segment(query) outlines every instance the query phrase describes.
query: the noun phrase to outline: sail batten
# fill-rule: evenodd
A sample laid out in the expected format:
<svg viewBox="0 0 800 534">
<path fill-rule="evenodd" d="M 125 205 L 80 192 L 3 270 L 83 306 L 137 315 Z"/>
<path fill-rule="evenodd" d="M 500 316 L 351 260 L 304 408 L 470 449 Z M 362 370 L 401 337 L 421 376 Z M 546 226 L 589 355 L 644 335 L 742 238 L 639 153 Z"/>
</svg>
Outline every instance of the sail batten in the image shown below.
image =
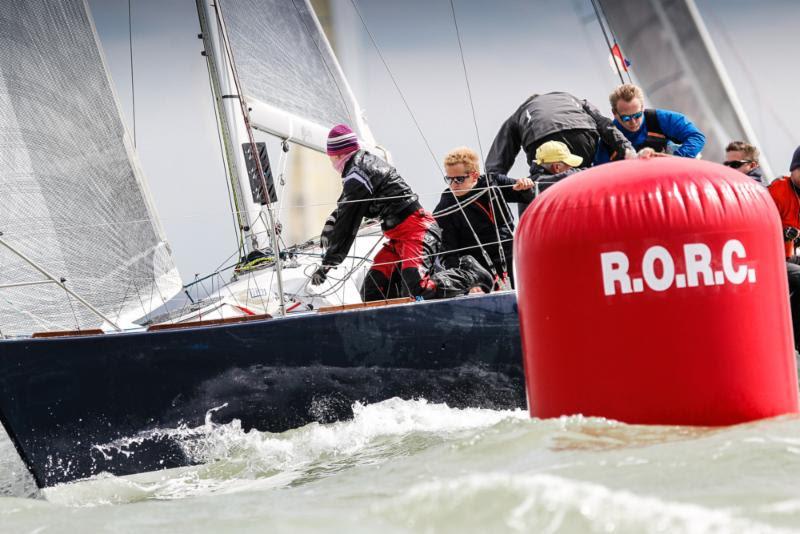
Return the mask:
<svg viewBox="0 0 800 534">
<path fill-rule="evenodd" d="M 131 320 L 144 315 L 180 290 L 181 283 L 121 115 L 89 12 L 84 0 L 3 2 L 0 18 L 0 46 L 4 56 L 0 66 L 0 229 L 6 242 L 53 276 L 66 279 L 67 287 L 109 318 Z M 102 324 L 103 320 L 56 284 L 0 288 L 0 333 L 7 335 L 27 334 L 40 330 L 91 328 Z M 0 285 L 42 281 L 42 274 L 9 249 L 0 246 Z"/>
</svg>

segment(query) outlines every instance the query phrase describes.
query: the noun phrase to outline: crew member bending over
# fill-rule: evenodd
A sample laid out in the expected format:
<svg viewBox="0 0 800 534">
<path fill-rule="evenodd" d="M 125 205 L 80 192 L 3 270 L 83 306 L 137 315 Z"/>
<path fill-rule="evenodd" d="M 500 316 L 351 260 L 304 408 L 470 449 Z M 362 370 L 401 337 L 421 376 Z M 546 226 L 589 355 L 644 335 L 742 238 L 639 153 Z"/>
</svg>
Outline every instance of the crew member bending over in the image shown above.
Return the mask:
<svg viewBox="0 0 800 534">
<path fill-rule="evenodd" d="M 326 280 L 328 270 L 342 262 L 353 244 L 363 217 L 378 219 L 387 241 L 374 258 L 374 262 L 365 278 L 361 293 L 364 301 L 382 300 L 398 296 L 411 296 L 427 298 L 439 298 L 467 293 L 472 287 L 479 287 L 488 293 L 491 289 L 492 279 L 488 272 L 470 265 L 459 266 L 455 269 L 432 274 L 433 263 L 440 248 L 441 231 L 431 214 L 422 209 L 415 194 L 393 167 L 383 160 L 360 148 L 356 135 L 347 125 L 339 124 L 330 131 L 327 143 L 327 152 L 334 167 L 342 175 L 343 189 L 335 209 L 326 222 L 321 235 L 321 245 L 326 249 L 320 266 L 312 276 L 311 285 L 319 285 Z"/>
<path fill-rule="evenodd" d="M 649 158 L 656 154 L 665 154 L 693 158 L 698 156 L 705 144 L 705 135 L 690 121 L 682 114 L 672 111 L 660 109 L 644 109 L 644 93 L 638 86 L 631 84 L 624 84 L 617 87 L 608 97 L 614 117 L 613 123 L 624 135 L 638 153 L 638 157 Z M 595 164 L 605 163 L 611 160 L 616 147 L 601 143 L 594 160 Z"/>
</svg>

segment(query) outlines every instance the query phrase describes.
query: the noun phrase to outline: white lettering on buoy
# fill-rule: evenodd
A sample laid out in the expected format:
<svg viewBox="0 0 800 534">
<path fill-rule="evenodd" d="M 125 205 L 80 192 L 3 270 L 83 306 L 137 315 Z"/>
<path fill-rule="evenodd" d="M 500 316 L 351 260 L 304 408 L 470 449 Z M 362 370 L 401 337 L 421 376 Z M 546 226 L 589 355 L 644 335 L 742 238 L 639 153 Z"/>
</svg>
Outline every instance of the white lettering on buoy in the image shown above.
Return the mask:
<svg viewBox="0 0 800 534">
<path fill-rule="evenodd" d="M 653 291 L 662 292 L 674 287 L 678 289 L 706 286 L 722 285 L 727 282 L 737 285 L 747 282 L 756 283 L 756 269 L 749 268 L 744 264 L 735 265 L 734 261 L 746 259 L 746 251 L 744 246 L 739 240 L 731 239 L 724 244 L 720 255 L 722 270 L 712 270 L 713 254 L 711 248 L 703 243 L 690 243 L 683 245 L 684 273 L 676 273 L 675 262 L 670 252 L 665 247 L 657 245 L 646 249 L 641 266 L 641 277 L 631 279 L 629 272 L 630 260 L 625 252 L 615 251 L 601 253 L 600 258 L 605 296 L 617 295 L 617 287 L 620 294 L 641 293 L 647 288 Z"/>
<path fill-rule="evenodd" d="M 629 261 L 627 255 L 622 252 L 610 252 L 601 254 L 601 261 L 603 274 L 604 290 L 606 295 L 615 295 L 614 283 L 619 282 L 622 293 L 629 293 L 632 291 L 630 278 L 627 273 L 629 266 Z"/>
<path fill-rule="evenodd" d="M 658 291 L 665 291 L 672 285 L 675 273 L 674 263 L 670 254 L 664 247 L 659 246 L 655 246 L 648 249 L 645 254 L 642 265 L 642 269 L 645 283 L 653 290 Z M 661 264 L 662 276 L 658 277 L 655 272 L 655 262 L 657 261 Z"/>
</svg>

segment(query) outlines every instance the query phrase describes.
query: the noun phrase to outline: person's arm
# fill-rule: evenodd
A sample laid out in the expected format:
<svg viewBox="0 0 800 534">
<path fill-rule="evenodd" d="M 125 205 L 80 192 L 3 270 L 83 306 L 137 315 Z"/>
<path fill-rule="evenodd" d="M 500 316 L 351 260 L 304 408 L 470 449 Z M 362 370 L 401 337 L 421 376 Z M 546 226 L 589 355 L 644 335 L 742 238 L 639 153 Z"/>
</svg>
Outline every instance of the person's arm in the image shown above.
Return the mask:
<svg viewBox="0 0 800 534">
<path fill-rule="evenodd" d="M 519 109 L 514 114 L 505 121 L 496 135 L 491 147 L 487 156 L 485 167 L 487 172 L 491 172 L 503 174 L 507 173 L 512 167 L 521 148 L 521 134 L 518 123 L 518 117 Z"/>
<path fill-rule="evenodd" d="M 343 178 L 343 191 L 338 201 L 334 216 L 335 222 L 332 229 L 328 233 L 328 247 L 323 256 L 322 262 L 323 266 L 330 267 L 337 266 L 343 261 L 350 249 L 355 239 L 364 216 L 368 208 L 368 199 L 372 196 L 371 185 L 368 179 L 359 173 L 357 169 L 353 169 L 348 175 Z"/>
<path fill-rule="evenodd" d="M 597 131 L 601 139 L 609 148 L 609 160 L 625 159 L 629 150 L 631 154 L 634 153 L 633 146 L 617 128 L 611 119 L 601 114 L 599 110 L 586 100 L 581 102 L 585 112 L 590 115 L 597 125 Z"/>
<path fill-rule="evenodd" d="M 658 109 L 656 112 L 660 126 L 664 133 L 667 137 L 680 145 L 672 154 L 677 156 L 693 158 L 697 156 L 704 147 L 706 139 L 704 134 L 690 121 L 683 115 L 679 113 L 667 110 Z"/>
<path fill-rule="evenodd" d="M 533 191 L 530 186 L 526 189 L 516 190 L 513 188 L 522 180 L 526 180 L 531 181 L 531 187 L 533 182 L 528 178 L 522 179 L 515 179 L 502 174 L 493 174 L 488 176 L 489 182 L 498 185 L 502 195 L 506 202 L 515 203 L 530 203 L 534 197 Z"/>
<path fill-rule="evenodd" d="M 597 147 L 592 165 L 598 165 L 610 162 L 611 160 L 607 145 L 601 140 L 597 143 Z"/>
</svg>

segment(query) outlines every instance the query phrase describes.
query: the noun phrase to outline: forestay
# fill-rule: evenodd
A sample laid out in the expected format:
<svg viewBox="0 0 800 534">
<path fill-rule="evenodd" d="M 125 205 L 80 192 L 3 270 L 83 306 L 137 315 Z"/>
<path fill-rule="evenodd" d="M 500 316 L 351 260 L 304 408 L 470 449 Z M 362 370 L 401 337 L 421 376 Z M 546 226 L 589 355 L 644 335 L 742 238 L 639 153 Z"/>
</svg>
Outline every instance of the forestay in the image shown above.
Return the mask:
<svg viewBox="0 0 800 534">
<path fill-rule="evenodd" d="M 645 93 L 650 106 L 680 111 L 692 120 L 707 136 L 707 143 L 703 151 L 703 158 L 713 161 L 723 161 L 725 145 L 731 140 L 744 140 L 759 145 L 693 0 L 668 1 L 662 0 L 645 0 L 634 2 L 623 0 L 600 0 L 609 24 L 625 53 L 632 61 L 633 72 Z"/>
<path fill-rule="evenodd" d="M 250 118 L 255 127 L 324 152 L 327 132 L 336 123 L 350 124 L 361 139 L 368 144 L 375 144 L 361 116 L 361 112 L 310 4 L 305 0 L 230 0 L 220 3 L 228 38 L 243 92 L 251 112 Z"/>
<path fill-rule="evenodd" d="M 88 10 L 83 0 L 2 0 L 0 14 L 0 227 L 5 241 L 54 276 L 66 278 L 66 285 L 111 319 L 122 323 L 144 315 L 180 290 L 181 282 L 156 215 L 124 125 Z M 25 334 L 35 331 L 83 328 L 101 325 L 103 321 L 54 284 L 0 288 L 0 333 L 4 335 Z M 0 245 L 0 286 L 43 280 L 43 276 L 15 254 Z"/>
</svg>

